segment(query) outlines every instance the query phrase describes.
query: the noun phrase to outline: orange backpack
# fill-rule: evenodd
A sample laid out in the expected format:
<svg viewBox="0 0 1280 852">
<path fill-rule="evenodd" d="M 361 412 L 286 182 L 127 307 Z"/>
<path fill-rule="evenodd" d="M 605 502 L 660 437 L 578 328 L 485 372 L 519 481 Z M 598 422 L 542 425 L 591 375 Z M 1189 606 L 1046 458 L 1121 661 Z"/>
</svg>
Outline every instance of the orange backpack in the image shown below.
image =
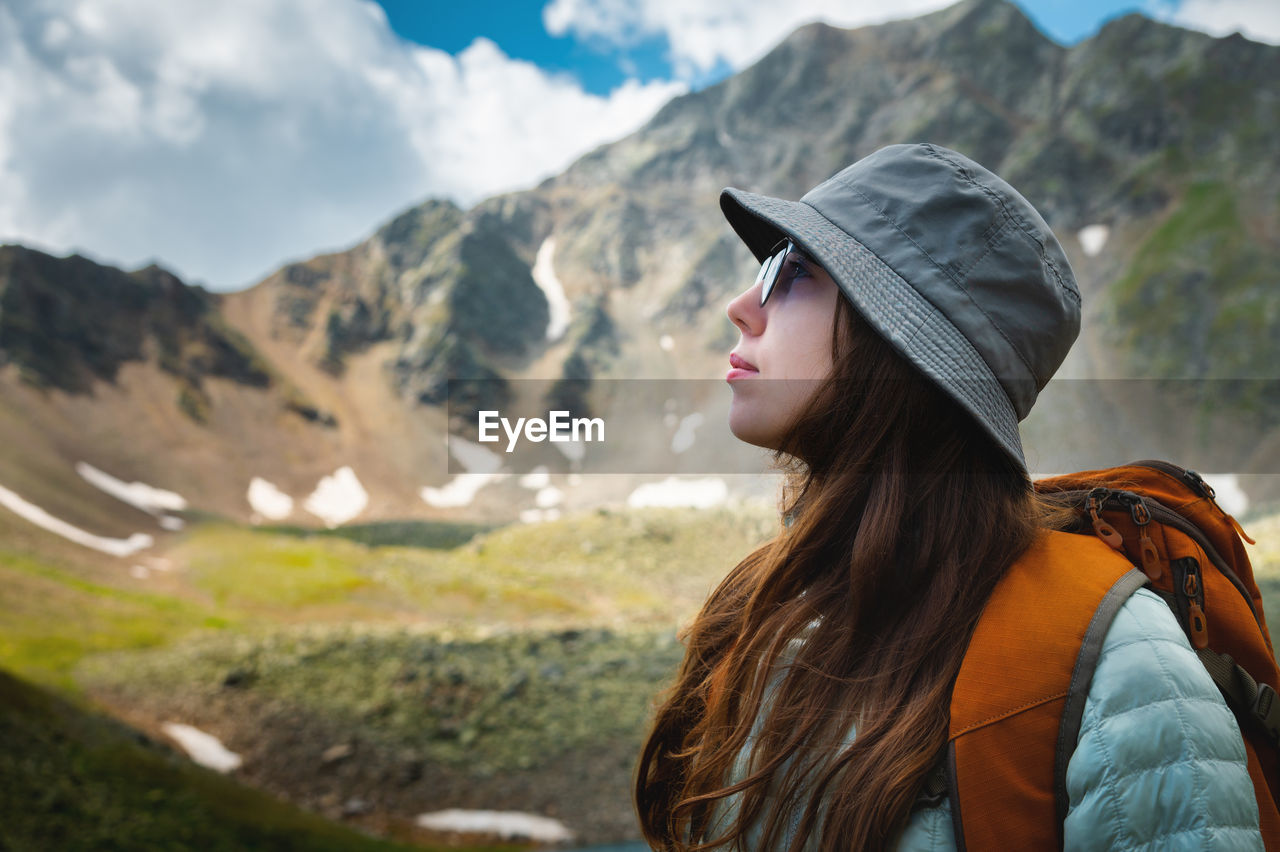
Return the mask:
<svg viewBox="0 0 1280 852">
<path fill-rule="evenodd" d="M 953 691 L 946 777 L 933 780 L 950 798 L 959 850 L 1060 849 L 1067 804 L 1065 769 L 1075 747 L 1092 674 L 1112 618 L 1132 592 L 1145 584 L 1166 600 L 1236 717 L 1242 732 L 1267 850 L 1280 850 L 1280 674 L 1262 610 L 1261 597 L 1241 538 L 1250 542 L 1237 521 L 1215 504 L 1213 490 L 1195 473 L 1165 462 L 1143 461 L 1115 468 L 1059 476 L 1035 482 L 1036 490 L 1076 509 L 1080 523 L 1075 531 L 1046 533 L 1014 564 L 993 593 L 973 636 Z"/>
</svg>

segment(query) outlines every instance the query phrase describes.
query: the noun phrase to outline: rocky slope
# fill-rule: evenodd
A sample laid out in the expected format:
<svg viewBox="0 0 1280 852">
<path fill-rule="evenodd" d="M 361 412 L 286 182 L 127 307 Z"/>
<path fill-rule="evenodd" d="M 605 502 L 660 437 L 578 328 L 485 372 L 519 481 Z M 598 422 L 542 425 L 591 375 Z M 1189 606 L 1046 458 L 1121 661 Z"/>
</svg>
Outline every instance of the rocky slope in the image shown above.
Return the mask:
<svg viewBox="0 0 1280 852">
<path fill-rule="evenodd" d="M 457 232 L 491 234 L 499 246 L 487 267 L 511 293 L 537 299 L 520 269 L 506 267 L 507 251 L 535 270 L 543 252 L 568 298 L 571 318 L 596 333 L 539 341 L 542 313 L 495 315 L 480 327 L 443 317 L 456 314 L 443 296 L 429 297 L 434 281 L 408 252 L 397 273 L 404 304 L 434 301 L 449 334 L 400 334 L 391 380 L 419 401 L 434 402 L 418 389 L 438 379 L 440 363 L 456 378 L 679 378 L 717 376 L 735 335 L 723 316 L 723 302 L 749 279 L 752 263 L 720 219 L 715 198 L 724 184 L 793 198 L 847 163 L 888 143 L 927 139 L 963 151 L 1009 179 L 1040 208 L 1066 245 L 1088 300 L 1084 338 L 1062 375 L 1078 377 L 1180 377 L 1263 375 L 1276 359 L 1277 296 L 1264 277 L 1280 258 L 1280 226 L 1274 201 L 1280 194 L 1280 177 L 1267 142 L 1280 120 L 1275 92 L 1280 50 L 1235 36 L 1221 40 L 1128 14 L 1071 49 L 1041 35 L 1015 6 L 1002 0 L 970 0 L 918 19 L 847 31 L 816 24 L 799 29 L 757 64 L 719 85 L 676 99 L 635 135 L 597 150 L 534 190 L 491 199 L 460 215 Z M 396 242 L 386 228 L 354 255 Z M 334 293 L 359 292 L 362 280 L 331 280 Z M 437 350 L 424 362 L 419 344 L 429 338 Z M 1275 467 L 1276 457 L 1252 458 L 1257 467 Z M 1223 401 L 1211 387 L 1204 409 Z M 524 354 L 502 363 L 495 350 Z M 427 370 L 406 386 L 406 371 Z"/>
<path fill-rule="evenodd" d="M 190 287 L 154 264 L 129 274 L 75 255 L 62 260 L 22 246 L 0 246 L 0 355 L 28 384 L 87 394 L 96 381 L 114 382 L 124 362 L 150 360 L 179 381 L 178 407 L 199 421 L 210 403 L 202 385 L 206 378 L 218 377 L 261 389 L 273 384 L 269 369 L 246 338 L 225 324 L 215 298 L 199 287 Z"/>
<path fill-rule="evenodd" d="M 847 31 L 818 24 L 802 27 L 752 67 L 711 88 L 673 100 L 640 131 L 591 153 L 535 189 L 489 199 L 468 210 L 433 200 L 399 214 L 349 250 L 286 265 L 246 291 L 216 297 L 184 287 L 158 269 L 126 273 L 12 248 L 0 315 L 0 392 L 35 460 L 74 448 L 100 465 L 172 489 L 187 488 L 201 507 L 247 519 L 247 483 L 258 475 L 297 497 L 292 518 L 304 520 L 301 495 L 321 477 L 349 464 L 370 496 L 361 519 L 458 513 L 421 500 L 420 488 L 449 480 L 442 443 L 449 378 L 469 411 L 533 394 L 534 401 L 600 404 L 592 385 L 602 379 L 718 378 L 736 334 L 722 314 L 726 298 L 750 280 L 753 264 L 718 214 L 717 193 L 724 184 L 792 197 L 859 157 L 892 142 L 926 139 L 960 150 L 1004 175 L 1040 208 L 1062 239 L 1087 299 L 1083 337 L 1061 374 L 1068 377 L 1265 375 L 1276 360 L 1280 296 L 1266 282 L 1280 259 L 1280 173 L 1269 146 L 1279 124 L 1280 49 L 1234 36 L 1218 39 L 1128 14 L 1072 49 L 1050 42 L 1007 0 L 966 0 L 925 17 Z M 509 517 L 524 492 L 488 487 L 467 510 Z M 1225 396 L 1230 412 L 1274 410 L 1266 390 Z M 1224 462 L 1279 467 L 1280 442 L 1257 440 L 1253 457 Z M 1224 404 L 1212 385 L 1197 403 L 1204 411 Z M 1094 395 L 1095 417 L 1117 400 Z M 50 440 L 69 419 L 77 436 Z M 532 376 L 550 381 L 537 387 L 512 383 Z"/>
<path fill-rule="evenodd" d="M 690 608 L 762 531 L 707 535 L 591 513 L 494 534 L 445 558 L 381 548 L 288 545 L 264 530 L 217 533 L 216 524 L 167 540 L 173 519 L 108 496 L 75 468 L 77 461 L 187 497 L 189 511 L 258 521 L 254 487 L 290 504 L 278 518 L 315 526 L 332 496 L 316 486 L 345 465 L 368 497 L 353 518 L 513 518 L 616 501 L 635 485 L 628 477 L 516 476 L 484 485 L 471 501 L 446 469 L 444 391 L 453 390 L 474 407 L 525 397 L 598 406 L 608 379 L 718 378 L 736 335 L 722 314 L 725 300 L 751 280 L 754 264 L 718 215 L 717 194 L 724 184 L 791 197 L 885 143 L 928 139 L 972 155 L 1022 189 L 1058 231 L 1086 295 L 1086 327 L 1064 376 L 1267 376 L 1275 363 L 1280 297 L 1268 281 L 1280 255 L 1280 170 L 1271 150 L 1277 124 L 1280 49 L 1235 37 L 1217 39 L 1127 15 L 1070 50 L 1047 40 L 1006 0 L 968 0 L 924 18 L 849 31 L 814 24 L 796 31 L 756 65 L 716 86 L 672 101 L 640 132 L 591 153 L 540 187 L 487 200 L 468 210 L 433 200 L 397 214 L 352 249 L 285 265 L 242 293 L 210 295 L 155 268 L 127 272 L 17 247 L 0 248 L 0 485 L 73 525 L 121 541 L 141 530 L 162 540 L 131 559 L 105 556 L 0 512 L 0 626 L 6 658 L 84 685 L 150 732 L 172 712 L 201 722 L 252 757 L 244 776 L 307 806 L 354 819 L 410 814 L 437 803 L 543 809 L 589 800 L 582 836 L 612 839 L 629 833 L 625 767 L 643 727 L 638 696 L 650 694 L 676 655 L 667 623 L 633 636 L 637 608 L 673 618 L 673 601 Z M 1133 386 L 1114 382 L 1116 389 L 1046 402 L 1051 438 L 1144 455 L 1153 429 L 1212 435 L 1238 459 L 1280 470 L 1278 432 L 1216 432 L 1145 385 L 1150 424 L 1126 423 L 1113 409 Z M 387 634 L 294 641 L 296 623 L 379 621 L 452 628 L 486 620 L 496 633 L 483 641 Z M 1274 408 L 1266 390 L 1202 383 L 1194 407 L 1262 417 Z M 664 408 L 658 441 L 684 431 L 693 414 Z M 608 725 L 565 735 L 586 704 L 599 707 Z M 224 642 L 176 644 L 198 625 L 224 631 Z M 1259 500 L 1280 498 L 1274 482 L 1263 476 L 1243 484 Z M 709 407 L 697 441 L 714 444 L 722 420 Z M 556 753 L 525 741 L 531 730 L 572 746 Z M 589 528 L 608 521 L 627 533 L 610 545 Z M 64 766 L 63 751 L 43 749 L 39 767 Z M 696 571 L 654 547 L 696 554 Z M 111 762 L 92 783 L 110 785 L 122 772 Z M 431 710 L 432 727 L 410 724 L 418 710 Z"/>
</svg>

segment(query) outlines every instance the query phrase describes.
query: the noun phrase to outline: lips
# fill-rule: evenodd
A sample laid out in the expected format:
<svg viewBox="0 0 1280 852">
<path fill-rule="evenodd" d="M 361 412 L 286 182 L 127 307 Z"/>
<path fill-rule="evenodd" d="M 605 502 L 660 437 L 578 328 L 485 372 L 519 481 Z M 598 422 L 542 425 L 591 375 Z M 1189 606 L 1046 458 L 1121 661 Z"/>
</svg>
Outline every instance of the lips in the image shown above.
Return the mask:
<svg viewBox="0 0 1280 852">
<path fill-rule="evenodd" d="M 726 375 L 726 381 L 732 382 L 738 380 L 758 375 L 759 371 L 757 367 L 739 356 L 735 353 L 731 353 L 729 357 L 731 368 Z"/>
</svg>

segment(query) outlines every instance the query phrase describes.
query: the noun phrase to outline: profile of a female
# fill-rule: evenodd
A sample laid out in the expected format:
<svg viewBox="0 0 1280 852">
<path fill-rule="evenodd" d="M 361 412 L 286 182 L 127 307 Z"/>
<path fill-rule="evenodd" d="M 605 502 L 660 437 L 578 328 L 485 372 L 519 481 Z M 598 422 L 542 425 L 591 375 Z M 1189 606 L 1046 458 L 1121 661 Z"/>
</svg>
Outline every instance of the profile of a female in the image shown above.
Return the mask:
<svg viewBox="0 0 1280 852">
<path fill-rule="evenodd" d="M 762 265 L 755 282 L 727 305 L 740 337 L 730 354 L 731 431 L 745 442 L 770 449 L 788 472 L 778 535 L 743 559 L 717 587 L 684 635 L 687 656 L 660 707 L 639 763 L 635 797 L 644 834 L 655 849 L 813 850 L 957 848 L 950 802 L 929 792 L 947 744 L 951 691 L 983 608 L 1009 568 L 1061 518 L 1032 488 L 1017 427 L 1074 342 L 1080 325 L 1080 297 L 1070 265 L 1051 229 L 1030 203 L 1000 177 L 955 151 L 927 143 L 889 146 L 857 161 L 794 202 L 726 188 L 721 211 Z M 1062 832 L 1067 848 L 1261 848 L 1257 813 L 1238 727 L 1163 601 L 1144 589 L 1125 602 L 1106 636 L 1067 776 L 1071 807 Z M 1125 713 L 1141 714 L 1142 730 L 1113 723 Z M 1106 758 L 1134 754 L 1130 766 Z"/>
</svg>

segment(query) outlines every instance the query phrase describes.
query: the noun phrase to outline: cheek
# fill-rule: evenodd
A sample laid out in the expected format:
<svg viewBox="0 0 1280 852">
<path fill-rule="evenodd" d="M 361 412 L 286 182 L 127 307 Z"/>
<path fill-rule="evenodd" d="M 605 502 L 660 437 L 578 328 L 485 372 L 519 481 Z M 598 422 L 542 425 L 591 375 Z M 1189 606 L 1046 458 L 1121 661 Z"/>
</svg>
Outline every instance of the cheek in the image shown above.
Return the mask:
<svg viewBox="0 0 1280 852">
<path fill-rule="evenodd" d="M 811 342 L 807 348 L 805 368 L 799 378 L 810 380 L 822 379 L 830 375 L 833 365 L 831 350 L 831 331 L 829 327 L 824 333 L 813 335 Z"/>
<path fill-rule="evenodd" d="M 829 375 L 833 366 L 832 351 L 832 340 L 835 307 L 833 302 L 830 312 L 816 310 L 801 327 L 794 330 L 790 337 L 795 346 L 792 377 L 799 379 L 811 380 L 824 378 Z"/>
</svg>

